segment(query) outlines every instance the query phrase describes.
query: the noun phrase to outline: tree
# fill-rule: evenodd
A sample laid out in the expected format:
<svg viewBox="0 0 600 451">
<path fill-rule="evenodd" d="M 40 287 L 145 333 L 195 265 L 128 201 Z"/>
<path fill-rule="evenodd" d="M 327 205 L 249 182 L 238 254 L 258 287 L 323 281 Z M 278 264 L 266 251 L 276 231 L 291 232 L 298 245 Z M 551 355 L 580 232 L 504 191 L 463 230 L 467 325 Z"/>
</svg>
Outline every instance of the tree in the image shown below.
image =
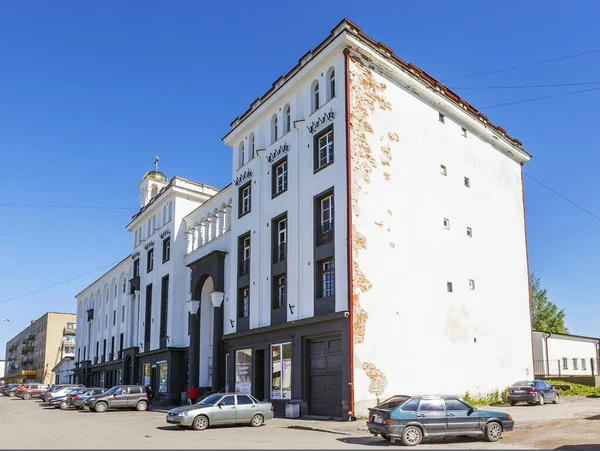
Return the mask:
<svg viewBox="0 0 600 451">
<path fill-rule="evenodd" d="M 530 282 L 530 293 L 531 303 L 532 325 L 533 329 L 541 331 L 568 334 L 568 330 L 565 325 L 565 313 L 564 309 L 559 310 L 556 304 L 548 300 L 547 295 L 547 290 L 540 287 L 540 279 L 535 277 L 535 274 L 531 273 L 529 278 Z"/>
</svg>

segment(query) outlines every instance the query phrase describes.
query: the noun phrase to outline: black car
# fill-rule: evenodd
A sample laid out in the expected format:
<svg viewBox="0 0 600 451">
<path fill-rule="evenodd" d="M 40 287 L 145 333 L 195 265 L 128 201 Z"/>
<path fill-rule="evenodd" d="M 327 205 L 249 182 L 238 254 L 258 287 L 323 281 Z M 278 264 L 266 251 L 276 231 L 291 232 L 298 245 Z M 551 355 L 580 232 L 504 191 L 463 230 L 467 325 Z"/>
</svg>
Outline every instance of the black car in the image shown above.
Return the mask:
<svg viewBox="0 0 600 451">
<path fill-rule="evenodd" d="M 457 396 L 417 396 L 397 395 L 381 403 L 374 408 L 370 408 L 367 424 L 369 432 L 393 443 L 398 439 L 406 446 L 416 446 L 426 437 L 443 437 L 464 435 L 483 436 L 487 441 L 494 442 L 501 438 L 503 432 L 513 431 L 514 423 L 511 416 L 501 412 L 480 410 Z"/>
<path fill-rule="evenodd" d="M 513 406 L 519 402 L 526 402 L 530 404 L 534 404 L 543 405 L 547 402 L 559 403 L 560 396 L 557 390 L 546 382 L 541 380 L 534 380 L 530 381 L 518 381 L 507 389 L 507 396 L 509 403 Z"/>
</svg>

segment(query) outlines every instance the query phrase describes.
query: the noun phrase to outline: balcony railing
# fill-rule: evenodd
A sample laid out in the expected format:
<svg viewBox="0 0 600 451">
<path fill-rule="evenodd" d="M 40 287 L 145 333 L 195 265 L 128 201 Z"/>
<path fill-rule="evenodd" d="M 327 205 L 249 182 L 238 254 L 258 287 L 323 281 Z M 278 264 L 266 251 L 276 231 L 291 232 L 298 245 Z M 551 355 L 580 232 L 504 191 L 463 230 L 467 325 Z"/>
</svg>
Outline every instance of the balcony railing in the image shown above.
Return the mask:
<svg viewBox="0 0 600 451">
<path fill-rule="evenodd" d="M 243 276 L 249 274 L 250 268 L 250 259 L 248 258 L 241 261 L 239 267 L 239 276 Z"/>
<path fill-rule="evenodd" d="M 558 377 L 565 376 L 594 376 L 599 374 L 598 370 L 600 362 L 599 359 L 589 358 L 567 358 L 566 361 L 562 359 L 554 360 L 542 360 L 534 361 L 534 376 L 538 377 L 539 376 L 549 377 L 554 376 Z"/>
<path fill-rule="evenodd" d="M 63 333 L 63 335 L 76 335 L 76 329 L 72 327 L 65 327 Z"/>
<path fill-rule="evenodd" d="M 333 227 L 333 223 L 328 225 L 319 227 L 318 226 L 316 236 L 318 246 L 325 244 L 329 242 L 333 241 L 334 234 Z"/>
<path fill-rule="evenodd" d="M 274 247 L 273 252 L 273 262 L 276 263 L 284 261 L 287 259 L 287 243 L 283 242 L 285 243 L 281 243 Z"/>
</svg>

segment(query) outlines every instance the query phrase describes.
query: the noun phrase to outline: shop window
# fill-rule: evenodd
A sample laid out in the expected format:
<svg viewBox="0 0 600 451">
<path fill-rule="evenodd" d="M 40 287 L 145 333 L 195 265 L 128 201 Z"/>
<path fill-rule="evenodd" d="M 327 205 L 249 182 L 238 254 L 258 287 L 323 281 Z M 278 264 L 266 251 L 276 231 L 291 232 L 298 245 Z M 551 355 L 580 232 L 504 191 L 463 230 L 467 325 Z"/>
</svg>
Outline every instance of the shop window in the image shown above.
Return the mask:
<svg viewBox="0 0 600 451">
<path fill-rule="evenodd" d="M 162 363 L 158 365 L 159 385 L 158 389 L 159 393 L 167 393 L 167 372 L 168 370 L 167 363 Z"/>
<path fill-rule="evenodd" d="M 151 382 L 151 365 L 149 364 L 144 364 L 143 367 L 143 385 L 146 386 L 150 386 Z"/>
<path fill-rule="evenodd" d="M 251 394 L 252 383 L 251 378 L 252 350 L 250 349 L 236 350 L 236 355 L 235 370 L 236 374 L 235 389 L 236 393 L 245 394 Z"/>
<path fill-rule="evenodd" d="M 271 399 L 291 399 L 291 343 L 275 344 L 271 346 Z"/>
</svg>

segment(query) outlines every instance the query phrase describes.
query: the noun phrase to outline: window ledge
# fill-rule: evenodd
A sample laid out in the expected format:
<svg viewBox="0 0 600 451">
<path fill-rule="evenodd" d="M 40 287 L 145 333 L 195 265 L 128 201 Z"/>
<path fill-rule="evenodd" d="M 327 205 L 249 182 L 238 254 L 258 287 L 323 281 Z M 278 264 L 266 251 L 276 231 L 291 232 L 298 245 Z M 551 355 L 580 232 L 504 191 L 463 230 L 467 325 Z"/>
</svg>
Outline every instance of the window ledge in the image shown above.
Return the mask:
<svg viewBox="0 0 600 451">
<path fill-rule="evenodd" d="M 272 195 L 272 199 L 274 199 L 279 196 L 287 192 L 288 190 L 287 188 L 283 190 Z"/>
<path fill-rule="evenodd" d="M 239 219 L 251 213 L 251 210 L 248 210 L 248 211 L 239 215 L 238 214 L 238 219 Z"/>
<path fill-rule="evenodd" d="M 334 164 L 335 160 L 333 160 L 328 163 L 322 166 L 317 168 L 314 170 L 314 174 L 315 174 Z"/>
</svg>

